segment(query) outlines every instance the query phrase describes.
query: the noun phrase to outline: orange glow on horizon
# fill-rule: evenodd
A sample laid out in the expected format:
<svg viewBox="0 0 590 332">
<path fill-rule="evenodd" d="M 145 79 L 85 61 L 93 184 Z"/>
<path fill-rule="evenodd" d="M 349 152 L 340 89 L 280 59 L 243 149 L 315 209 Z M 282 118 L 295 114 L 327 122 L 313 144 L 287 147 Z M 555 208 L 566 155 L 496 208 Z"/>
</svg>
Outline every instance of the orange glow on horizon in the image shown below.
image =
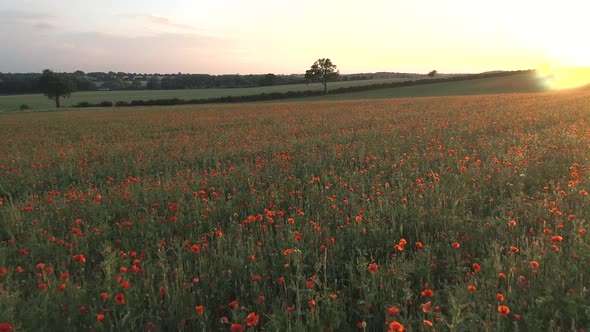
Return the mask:
<svg viewBox="0 0 590 332">
<path fill-rule="evenodd" d="M 554 68 L 546 64 L 537 70 L 537 76 L 541 84 L 552 90 L 558 90 L 578 87 L 590 84 L 590 67 L 572 68 Z"/>
</svg>

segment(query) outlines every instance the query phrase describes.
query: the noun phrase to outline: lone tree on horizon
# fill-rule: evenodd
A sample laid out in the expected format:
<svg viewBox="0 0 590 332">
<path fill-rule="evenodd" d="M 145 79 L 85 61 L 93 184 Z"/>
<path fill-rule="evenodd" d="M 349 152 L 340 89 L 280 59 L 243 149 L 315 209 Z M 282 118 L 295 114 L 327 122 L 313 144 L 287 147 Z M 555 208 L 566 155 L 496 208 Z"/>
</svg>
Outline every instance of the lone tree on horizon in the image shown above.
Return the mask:
<svg viewBox="0 0 590 332">
<path fill-rule="evenodd" d="M 74 92 L 76 88 L 74 81 L 66 74 L 60 73 L 56 73 L 46 68 L 42 73 L 42 74 L 38 82 L 41 91 L 45 95 L 51 100 L 55 100 L 56 108 L 60 108 L 60 96 L 65 98 L 70 96 L 72 92 Z"/>
<path fill-rule="evenodd" d="M 327 85 L 328 81 L 335 79 L 339 76 L 339 72 L 336 68 L 337 66 L 333 64 L 329 58 L 323 58 L 317 60 L 305 74 L 305 79 L 307 83 L 312 82 L 320 82 L 324 87 L 324 96 L 328 93 Z"/>
</svg>

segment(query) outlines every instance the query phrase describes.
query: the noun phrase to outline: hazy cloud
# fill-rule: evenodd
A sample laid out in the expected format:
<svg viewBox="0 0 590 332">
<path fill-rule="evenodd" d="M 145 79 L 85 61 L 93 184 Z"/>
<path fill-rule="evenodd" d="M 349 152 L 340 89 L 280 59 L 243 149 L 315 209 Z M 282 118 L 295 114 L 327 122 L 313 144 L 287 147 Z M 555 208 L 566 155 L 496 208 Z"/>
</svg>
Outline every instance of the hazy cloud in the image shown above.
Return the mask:
<svg viewBox="0 0 590 332">
<path fill-rule="evenodd" d="M 40 34 L 28 34 L 16 31 L 16 39 L 0 38 L 4 45 L 0 50 L 0 58 L 7 60 L 0 63 L 0 71 L 39 71 L 45 68 L 49 68 L 59 71 L 71 71 L 77 69 L 88 71 L 109 71 L 149 72 L 158 71 L 163 73 L 180 72 L 209 72 L 223 70 L 223 65 L 227 65 L 227 57 L 235 56 L 236 48 L 231 39 L 201 35 L 196 33 L 163 33 L 136 37 L 95 32 L 56 32 L 48 36 Z"/>
<path fill-rule="evenodd" d="M 28 22 L 49 21 L 54 20 L 55 16 L 40 12 L 9 9 L 0 10 L 0 20 L 4 21 L 21 22 Z"/>
<path fill-rule="evenodd" d="M 152 50 L 160 50 L 164 52 L 168 50 L 199 47 L 208 47 L 222 44 L 223 40 L 217 37 L 205 36 L 197 34 L 179 33 L 163 33 L 146 36 L 138 36 L 134 37 L 96 32 L 84 32 L 82 33 L 71 33 L 63 35 L 63 39 L 75 45 L 79 48 L 97 48 L 114 53 L 120 53 L 120 51 L 129 50 L 143 51 Z"/>
<path fill-rule="evenodd" d="M 168 18 L 151 15 L 148 15 L 147 18 L 150 22 L 170 27 L 194 31 L 198 29 L 190 25 L 184 24 L 176 23 L 169 19 Z"/>
<path fill-rule="evenodd" d="M 48 30 L 53 29 L 57 26 L 54 22 L 56 18 L 55 16 L 40 12 L 32 11 L 15 10 L 11 9 L 6 9 L 4 10 L 0 10 L 0 25 L 12 25 L 15 30 L 21 29 L 24 27 L 33 27 L 39 30 Z"/>
<path fill-rule="evenodd" d="M 34 28 L 42 30 L 47 30 L 54 29 L 57 27 L 53 24 L 49 23 L 38 23 L 33 25 Z"/>
</svg>

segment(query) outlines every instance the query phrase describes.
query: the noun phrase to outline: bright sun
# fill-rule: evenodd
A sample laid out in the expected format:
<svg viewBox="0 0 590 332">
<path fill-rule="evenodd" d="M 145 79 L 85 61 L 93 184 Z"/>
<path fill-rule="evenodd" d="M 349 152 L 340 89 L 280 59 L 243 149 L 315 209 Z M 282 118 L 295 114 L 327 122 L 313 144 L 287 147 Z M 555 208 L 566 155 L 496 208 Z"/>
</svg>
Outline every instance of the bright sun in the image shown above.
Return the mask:
<svg viewBox="0 0 590 332">
<path fill-rule="evenodd" d="M 542 65 L 538 69 L 538 75 L 541 82 L 551 89 L 565 89 L 590 84 L 590 44 L 583 42 L 570 33 L 563 32 L 557 35 L 555 30 L 552 38 L 548 38 L 545 48 L 547 50 L 548 62 Z"/>
<path fill-rule="evenodd" d="M 564 68 L 566 67 L 558 68 L 552 67 L 547 65 L 540 68 L 537 71 L 538 78 L 543 85 L 550 89 L 564 89 L 577 87 L 590 84 L 590 67 L 576 67 Z"/>
</svg>

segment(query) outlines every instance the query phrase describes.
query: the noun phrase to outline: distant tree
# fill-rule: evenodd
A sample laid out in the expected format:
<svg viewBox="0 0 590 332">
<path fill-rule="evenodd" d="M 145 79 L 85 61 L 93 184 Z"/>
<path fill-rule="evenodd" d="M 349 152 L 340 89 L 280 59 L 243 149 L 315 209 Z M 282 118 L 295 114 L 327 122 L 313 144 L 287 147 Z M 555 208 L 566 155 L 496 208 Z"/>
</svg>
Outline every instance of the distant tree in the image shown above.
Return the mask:
<svg viewBox="0 0 590 332">
<path fill-rule="evenodd" d="M 107 88 L 111 90 L 121 90 L 125 88 L 126 84 L 124 80 L 118 77 L 116 77 L 105 81 L 101 87 L 103 88 Z"/>
<path fill-rule="evenodd" d="M 75 83 L 76 87 L 76 91 L 93 91 L 97 89 L 96 85 L 91 81 L 87 79 L 83 76 L 75 76 L 73 79 Z"/>
<path fill-rule="evenodd" d="M 328 81 L 334 80 L 339 77 L 339 72 L 329 58 L 323 58 L 317 60 L 305 74 L 305 79 L 307 83 L 312 82 L 320 82 L 324 87 L 324 94 L 328 93 L 327 85 Z"/>
<path fill-rule="evenodd" d="M 429 77 L 433 77 L 437 74 L 437 70 L 433 70 L 429 72 L 427 76 Z"/>
<path fill-rule="evenodd" d="M 143 84 L 141 80 L 137 79 L 134 79 L 132 82 L 131 88 L 135 90 L 138 90 L 143 88 Z"/>
<path fill-rule="evenodd" d="M 160 89 L 161 87 L 160 81 L 157 76 L 153 76 L 148 79 L 146 86 L 147 89 L 152 90 Z"/>
<path fill-rule="evenodd" d="M 45 95 L 50 99 L 55 101 L 57 109 L 60 107 L 60 97 L 68 97 L 76 90 L 76 86 L 74 82 L 69 75 L 61 73 L 56 73 L 48 69 L 47 69 L 42 72 L 41 76 L 38 82 L 41 92 Z"/>
<path fill-rule="evenodd" d="M 270 73 L 265 75 L 260 79 L 259 84 L 261 86 L 271 86 L 275 85 L 277 80 L 277 76 L 274 74 Z"/>
</svg>

